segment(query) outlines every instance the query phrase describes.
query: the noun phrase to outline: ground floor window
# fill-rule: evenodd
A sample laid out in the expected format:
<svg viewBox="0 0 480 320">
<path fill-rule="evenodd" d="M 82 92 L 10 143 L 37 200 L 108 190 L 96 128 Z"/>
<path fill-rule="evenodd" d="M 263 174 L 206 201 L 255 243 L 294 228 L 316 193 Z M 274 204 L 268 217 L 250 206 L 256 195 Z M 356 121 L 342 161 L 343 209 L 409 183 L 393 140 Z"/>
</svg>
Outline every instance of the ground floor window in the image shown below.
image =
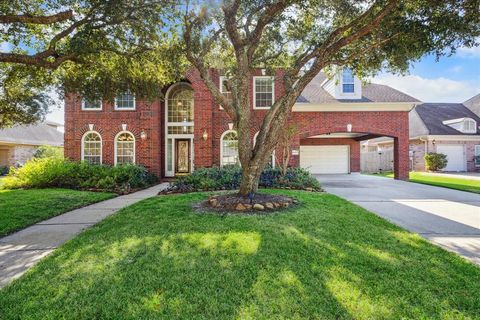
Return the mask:
<svg viewBox="0 0 480 320">
<path fill-rule="evenodd" d="M 223 133 L 221 139 L 221 166 L 228 165 L 234 165 L 239 164 L 238 149 L 238 137 L 237 132 L 233 130 L 230 130 Z"/>
<path fill-rule="evenodd" d="M 82 160 L 92 164 L 102 164 L 102 143 L 100 134 L 96 132 L 92 131 L 84 134 L 82 141 Z"/>
<path fill-rule="evenodd" d="M 135 139 L 132 133 L 124 131 L 126 132 L 121 132 L 116 136 L 115 141 L 115 164 L 135 163 Z"/>
</svg>

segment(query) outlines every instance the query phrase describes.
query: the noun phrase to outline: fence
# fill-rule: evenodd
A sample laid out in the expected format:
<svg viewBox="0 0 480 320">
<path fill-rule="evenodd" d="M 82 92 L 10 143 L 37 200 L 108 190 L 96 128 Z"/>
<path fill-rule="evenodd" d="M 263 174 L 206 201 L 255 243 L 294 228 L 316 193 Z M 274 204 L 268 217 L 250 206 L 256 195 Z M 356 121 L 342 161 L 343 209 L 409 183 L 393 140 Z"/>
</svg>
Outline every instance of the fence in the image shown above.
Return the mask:
<svg viewBox="0 0 480 320">
<path fill-rule="evenodd" d="M 361 171 L 367 173 L 374 173 L 384 171 L 393 171 L 393 159 L 394 161 L 393 153 L 393 149 L 391 150 L 374 151 L 366 152 L 362 152 L 360 156 L 361 160 Z"/>
</svg>

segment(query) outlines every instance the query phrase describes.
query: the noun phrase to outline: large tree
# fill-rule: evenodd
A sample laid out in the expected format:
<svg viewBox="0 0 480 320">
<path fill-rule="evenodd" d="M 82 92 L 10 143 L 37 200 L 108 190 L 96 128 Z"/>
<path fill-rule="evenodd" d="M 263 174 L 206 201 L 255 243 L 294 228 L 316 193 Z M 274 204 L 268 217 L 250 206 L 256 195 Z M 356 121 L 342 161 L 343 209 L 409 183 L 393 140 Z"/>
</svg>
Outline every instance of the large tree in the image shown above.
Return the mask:
<svg viewBox="0 0 480 320">
<path fill-rule="evenodd" d="M 380 0 L 374 1 L 330 0 L 226 0 L 222 2 L 207 2 L 190 3 L 184 6 L 184 24 L 183 37 L 185 42 L 187 59 L 198 71 L 217 103 L 221 104 L 231 118 L 238 133 L 239 156 L 243 171 L 240 189 L 240 195 L 256 192 L 260 174 L 270 158 L 297 98 L 305 87 L 320 71 L 345 66 L 351 67 L 361 77 L 371 75 L 383 69 L 393 72 L 407 72 L 410 63 L 428 53 L 440 56 L 454 52 L 460 46 L 473 46 L 479 34 L 479 0 Z M 264 118 L 254 146 L 250 134 L 250 129 L 254 116 L 249 97 L 251 76 L 256 68 L 266 68 L 273 76 L 275 68 L 282 68 L 286 71 L 282 79 L 285 91 L 274 103 Z M 222 67 L 228 78 L 232 99 L 222 95 L 211 73 L 210 67 Z"/>
<path fill-rule="evenodd" d="M 17 123 L 31 123 L 42 119 L 54 103 L 46 92 L 56 89 L 71 91 L 95 98 L 112 99 L 117 91 L 128 89 L 143 97 L 152 98 L 161 93 L 160 87 L 177 79 L 182 73 L 183 60 L 169 17 L 175 7 L 176 2 L 169 0 L 48 0 L 13 0 L 0 2 L 0 127 L 10 126 Z"/>
</svg>

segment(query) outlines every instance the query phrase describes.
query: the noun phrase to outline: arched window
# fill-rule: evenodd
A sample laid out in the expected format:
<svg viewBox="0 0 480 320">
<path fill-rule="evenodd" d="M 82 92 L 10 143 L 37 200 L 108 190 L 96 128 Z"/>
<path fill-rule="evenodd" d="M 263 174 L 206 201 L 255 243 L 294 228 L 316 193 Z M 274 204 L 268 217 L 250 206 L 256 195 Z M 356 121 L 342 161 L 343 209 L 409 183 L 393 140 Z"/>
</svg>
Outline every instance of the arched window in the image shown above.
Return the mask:
<svg viewBox="0 0 480 320">
<path fill-rule="evenodd" d="M 177 123 L 181 124 L 188 123 L 192 123 L 194 120 L 193 97 L 193 91 L 190 85 L 186 83 L 179 83 L 172 88 L 168 93 L 168 112 L 167 117 L 169 123 Z"/>
<path fill-rule="evenodd" d="M 220 141 L 221 141 L 221 166 L 228 165 L 234 165 L 239 164 L 238 149 L 238 139 L 237 132 L 233 130 L 228 130 L 222 134 Z"/>
<path fill-rule="evenodd" d="M 82 160 L 92 164 L 102 164 L 102 142 L 101 137 L 99 133 L 94 131 L 89 131 L 84 134 L 82 138 L 82 145 L 81 154 Z"/>
<path fill-rule="evenodd" d="M 124 131 L 117 134 L 115 138 L 115 164 L 135 163 L 135 138 L 131 132 Z"/>
<path fill-rule="evenodd" d="M 475 133 L 477 132 L 476 125 L 476 121 L 470 118 L 465 118 L 463 124 L 463 132 L 466 133 Z"/>
<path fill-rule="evenodd" d="M 275 166 L 275 149 L 272 153 L 271 162 L 269 163 L 272 168 L 276 167 Z M 253 144 L 255 147 L 256 143 L 257 137 L 259 133 L 258 131 L 254 136 L 253 140 Z"/>
</svg>

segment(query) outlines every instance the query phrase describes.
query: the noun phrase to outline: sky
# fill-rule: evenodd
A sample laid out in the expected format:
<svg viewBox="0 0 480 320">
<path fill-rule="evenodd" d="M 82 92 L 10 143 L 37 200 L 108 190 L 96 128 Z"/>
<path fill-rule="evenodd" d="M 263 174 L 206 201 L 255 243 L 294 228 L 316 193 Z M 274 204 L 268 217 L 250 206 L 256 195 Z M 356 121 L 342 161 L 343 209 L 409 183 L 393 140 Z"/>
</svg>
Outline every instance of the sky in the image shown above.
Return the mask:
<svg viewBox="0 0 480 320">
<path fill-rule="evenodd" d="M 452 102 L 461 103 L 475 95 L 480 93 L 480 47 L 472 48 L 459 48 L 454 56 L 448 57 L 443 57 L 437 62 L 434 56 L 426 56 L 419 61 L 412 64 L 409 74 L 405 76 L 394 75 L 385 73 L 380 74 L 371 80 L 371 82 L 388 85 L 394 88 L 410 95 L 423 102 Z M 47 117 L 48 120 L 64 123 L 63 108 L 53 110 Z"/>
</svg>

